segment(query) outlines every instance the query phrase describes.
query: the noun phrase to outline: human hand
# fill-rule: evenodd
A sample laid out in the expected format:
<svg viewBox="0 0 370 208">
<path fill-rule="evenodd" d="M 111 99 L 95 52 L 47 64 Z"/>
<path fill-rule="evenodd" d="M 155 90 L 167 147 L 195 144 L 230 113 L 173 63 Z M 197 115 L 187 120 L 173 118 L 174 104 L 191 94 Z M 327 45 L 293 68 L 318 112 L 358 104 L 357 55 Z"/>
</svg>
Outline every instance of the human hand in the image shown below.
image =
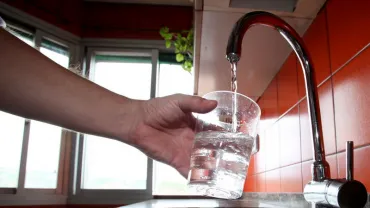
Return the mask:
<svg viewBox="0 0 370 208">
<path fill-rule="evenodd" d="M 214 109 L 217 105 L 216 101 L 207 100 L 200 97 L 178 94 L 161 98 L 157 98 L 146 101 L 139 101 L 138 106 L 138 113 L 133 121 L 134 126 L 132 129 L 131 137 L 132 144 L 152 158 L 170 165 L 175 168 L 185 177 L 187 177 L 190 165 L 190 160 L 192 144 L 195 136 L 194 128 L 195 124 L 195 119 L 192 114 L 192 112 L 201 113 L 206 113 Z"/>
</svg>

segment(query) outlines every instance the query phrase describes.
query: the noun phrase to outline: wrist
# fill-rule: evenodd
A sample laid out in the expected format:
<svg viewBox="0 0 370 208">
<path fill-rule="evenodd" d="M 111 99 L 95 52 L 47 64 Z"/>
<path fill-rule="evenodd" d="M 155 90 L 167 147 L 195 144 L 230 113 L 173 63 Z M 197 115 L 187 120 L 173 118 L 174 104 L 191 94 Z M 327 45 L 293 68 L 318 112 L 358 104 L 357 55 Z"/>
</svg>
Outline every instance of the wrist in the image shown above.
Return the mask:
<svg viewBox="0 0 370 208">
<path fill-rule="evenodd" d="M 126 99 L 122 101 L 119 104 L 117 115 L 115 118 L 114 125 L 112 125 L 115 136 L 118 140 L 124 142 L 124 143 L 133 144 L 135 143 L 136 137 L 137 128 L 141 121 L 142 116 L 141 115 L 143 111 L 143 104 L 145 101 L 129 99 L 126 98 Z"/>
</svg>

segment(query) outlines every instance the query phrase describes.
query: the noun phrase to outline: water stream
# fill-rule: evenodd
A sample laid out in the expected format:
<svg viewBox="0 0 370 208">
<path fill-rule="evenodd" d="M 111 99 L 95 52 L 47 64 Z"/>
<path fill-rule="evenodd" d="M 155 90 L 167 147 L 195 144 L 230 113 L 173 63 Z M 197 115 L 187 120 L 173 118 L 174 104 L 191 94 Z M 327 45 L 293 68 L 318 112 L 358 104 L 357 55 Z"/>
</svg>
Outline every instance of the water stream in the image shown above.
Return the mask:
<svg viewBox="0 0 370 208">
<path fill-rule="evenodd" d="M 236 63 L 233 63 L 231 66 L 231 88 L 233 93 L 234 91 L 234 94 L 232 102 L 232 128 L 233 132 L 237 132 L 238 125 L 237 120 L 237 94 L 236 96 L 237 90 L 237 70 Z"/>
</svg>

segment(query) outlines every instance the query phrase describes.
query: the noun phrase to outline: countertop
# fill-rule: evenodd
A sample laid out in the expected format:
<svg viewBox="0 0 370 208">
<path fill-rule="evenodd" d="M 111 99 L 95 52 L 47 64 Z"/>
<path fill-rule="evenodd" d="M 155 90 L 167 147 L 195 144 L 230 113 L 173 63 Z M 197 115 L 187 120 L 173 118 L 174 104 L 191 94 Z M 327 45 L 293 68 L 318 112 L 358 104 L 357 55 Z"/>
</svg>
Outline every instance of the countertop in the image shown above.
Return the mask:
<svg viewBox="0 0 370 208">
<path fill-rule="evenodd" d="M 242 199 L 233 200 L 211 199 L 154 199 L 126 206 L 123 208 L 160 208 L 169 207 L 173 208 L 178 207 L 178 208 L 193 207 L 253 207 L 267 207 L 265 208 L 274 207 L 278 208 L 282 207 L 313 208 L 312 204 L 306 201 L 301 193 L 244 193 Z M 370 200 L 369 203 L 364 207 L 370 208 Z M 321 205 L 320 208 L 327 207 Z"/>
<path fill-rule="evenodd" d="M 148 208 L 171 207 L 177 207 L 181 208 L 190 207 L 267 207 L 265 208 L 272 207 L 311 207 L 311 205 L 304 200 L 302 194 L 261 194 L 249 193 L 244 195 L 241 199 L 234 200 L 212 199 L 154 199 L 130 205 L 124 208 Z"/>
<path fill-rule="evenodd" d="M 190 207 L 267 207 L 265 208 L 272 207 L 285 207 L 287 206 L 276 204 L 272 204 L 267 202 L 263 202 L 258 200 L 227 200 L 207 199 L 154 199 L 130 205 L 124 208 L 152 208 L 173 207 L 177 207 L 181 208 Z M 306 207 L 303 204 L 302 207 Z"/>
</svg>

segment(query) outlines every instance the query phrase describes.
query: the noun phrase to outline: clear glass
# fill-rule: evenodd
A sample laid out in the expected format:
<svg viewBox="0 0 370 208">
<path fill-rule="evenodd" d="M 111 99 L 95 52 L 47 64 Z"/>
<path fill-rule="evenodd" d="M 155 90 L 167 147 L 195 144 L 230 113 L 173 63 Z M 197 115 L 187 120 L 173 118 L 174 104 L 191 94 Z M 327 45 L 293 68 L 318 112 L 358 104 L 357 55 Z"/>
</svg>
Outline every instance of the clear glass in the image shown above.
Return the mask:
<svg viewBox="0 0 370 208">
<path fill-rule="evenodd" d="M 194 81 L 193 74 L 188 72 L 183 69 L 181 65 L 175 64 L 162 64 L 161 62 L 159 69 L 159 74 L 158 89 L 157 96 L 160 97 L 171 95 L 176 93 L 189 94 L 189 95 L 193 93 Z M 154 160 L 153 167 L 153 195 L 187 195 L 187 181 L 177 170 L 170 166 L 160 162 Z"/>
<path fill-rule="evenodd" d="M 25 120 L 26 119 L 16 116 L 0 111 L 0 126 L 2 127 L 0 130 L 0 188 L 16 188 L 18 185 L 18 179 L 21 153 Z"/>
<path fill-rule="evenodd" d="M 251 153 L 257 133 L 257 126 L 260 119 L 261 112 L 259 106 L 251 99 L 241 94 L 227 91 L 210 92 L 202 97 L 218 101 L 218 106 L 212 111 L 208 113 L 196 115 L 197 119 L 196 128 L 197 133 L 194 141 L 191 158 L 191 165 L 188 178 L 188 184 L 191 191 L 196 194 L 219 198 L 230 199 L 236 199 L 242 196 L 244 183 L 246 178 Z M 236 128 L 233 127 L 233 114 L 236 117 Z"/>
<path fill-rule="evenodd" d="M 29 143 L 26 169 L 25 188 L 55 189 L 57 186 L 58 169 L 59 165 L 60 148 L 62 129 L 60 127 L 37 121 L 31 121 L 30 128 Z M 69 58 L 68 51 L 63 47 L 46 47 L 40 46 L 40 52 L 63 67 L 68 68 L 69 62 Z M 43 39 L 42 44 L 43 46 L 47 40 Z"/>
<path fill-rule="evenodd" d="M 147 173 L 147 158 L 145 154 L 133 147 L 127 145 L 121 142 L 91 135 L 85 135 L 84 159 L 83 164 L 83 173 L 82 189 L 146 189 Z M 114 62 L 108 61 L 106 62 L 99 62 L 95 63 L 95 74 L 94 81 L 101 86 L 121 95 L 135 99 L 146 100 L 150 98 L 152 63 L 134 63 Z"/>
</svg>

